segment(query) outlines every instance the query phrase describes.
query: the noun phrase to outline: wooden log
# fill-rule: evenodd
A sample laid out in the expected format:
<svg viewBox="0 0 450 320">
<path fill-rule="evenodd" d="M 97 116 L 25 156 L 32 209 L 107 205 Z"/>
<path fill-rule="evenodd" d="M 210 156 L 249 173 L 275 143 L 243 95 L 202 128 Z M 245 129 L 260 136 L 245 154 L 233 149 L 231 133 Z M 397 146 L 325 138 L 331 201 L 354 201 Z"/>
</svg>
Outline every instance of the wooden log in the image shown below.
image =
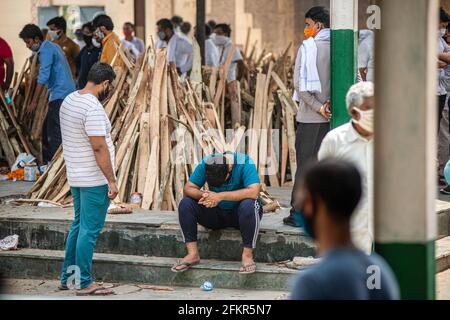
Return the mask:
<svg viewBox="0 0 450 320">
<path fill-rule="evenodd" d="M 144 194 L 145 183 L 147 175 L 148 162 L 150 153 L 149 132 L 149 123 L 150 117 L 149 113 L 144 113 L 141 115 L 140 130 L 139 147 L 139 151 L 138 160 L 139 166 L 137 174 L 138 179 L 137 188 L 137 192 Z"/>
<path fill-rule="evenodd" d="M 143 194 L 142 208 L 148 210 L 151 206 L 154 201 L 154 191 L 157 185 L 157 181 L 159 169 L 159 140 L 156 136 L 151 143 L 151 151 L 149 159 L 147 174 L 145 185 L 145 191 Z"/>
</svg>

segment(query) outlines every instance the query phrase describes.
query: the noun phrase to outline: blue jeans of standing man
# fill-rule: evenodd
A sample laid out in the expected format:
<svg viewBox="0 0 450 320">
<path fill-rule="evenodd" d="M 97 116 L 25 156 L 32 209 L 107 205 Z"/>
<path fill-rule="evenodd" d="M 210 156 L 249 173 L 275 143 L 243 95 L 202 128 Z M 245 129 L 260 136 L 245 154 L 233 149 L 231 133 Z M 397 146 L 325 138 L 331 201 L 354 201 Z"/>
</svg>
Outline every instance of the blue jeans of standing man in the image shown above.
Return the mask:
<svg viewBox="0 0 450 320">
<path fill-rule="evenodd" d="M 80 288 L 83 289 L 87 287 L 93 282 L 92 275 L 92 261 L 98 235 L 101 231 L 104 225 L 110 201 L 108 197 L 108 185 L 96 187 L 72 187 L 71 192 L 73 200 L 75 216 L 66 243 L 66 249 L 64 262 L 61 277 L 61 284 L 67 285 L 67 280 L 73 274 L 67 269 L 71 266 L 76 265 L 80 271 Z"/>
</svg>

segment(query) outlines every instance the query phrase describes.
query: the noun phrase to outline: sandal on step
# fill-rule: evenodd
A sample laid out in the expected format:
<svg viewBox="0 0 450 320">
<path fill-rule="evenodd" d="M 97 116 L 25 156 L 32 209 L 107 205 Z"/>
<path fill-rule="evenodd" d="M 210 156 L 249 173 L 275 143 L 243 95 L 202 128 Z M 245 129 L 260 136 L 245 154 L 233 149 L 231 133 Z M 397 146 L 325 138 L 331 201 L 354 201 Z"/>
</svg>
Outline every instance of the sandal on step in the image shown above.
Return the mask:
<svg viewBox="0 0 450 320">
<path fill-rule="evenodd" d="M 241 265 L 239 273 L 242 274 L 251 274 L 256 272 L 256 263 L 253 262 L 253 263 L 246 265 Z"/>
<path fill-rule="evenodd" d="M 176 273 L 180 273 L 186 271 L 192 267 L 198 264 L 199 264 L 200 261 L 195 262 L 191 263 L 180 260 L 176 260 L 178 261 L 172 266 L 171 271 Z M 178 267 L 182 267 L 182 269 L 178 269 Z"/>
</svg>

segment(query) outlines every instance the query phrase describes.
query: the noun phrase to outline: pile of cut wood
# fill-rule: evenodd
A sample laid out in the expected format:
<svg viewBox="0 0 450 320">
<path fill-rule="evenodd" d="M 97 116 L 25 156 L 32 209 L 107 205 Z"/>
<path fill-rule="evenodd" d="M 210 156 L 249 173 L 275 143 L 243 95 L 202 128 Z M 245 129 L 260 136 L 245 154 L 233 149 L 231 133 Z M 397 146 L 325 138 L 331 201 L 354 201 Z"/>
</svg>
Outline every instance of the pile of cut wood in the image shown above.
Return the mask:
<svg viewBox="0 0 450 320">
<path fill-rule="evenodd" d="M 38 69 L 38 60 L 36 54 L 34 56 L 26 60 L 19 75 L 16 72 L 9 102 L 4 92 L 0 89 L 0 153 L 11 168 L 20 153 L 26 153 L 34 155 L 40 163 L 41 157 L 40 146 L 41 130 L 47 109 L 47 98 L 41 99 L 36 113 L 26 115 L 24 106 L 27 106 L 33 97 L 35 88 Z"/>
<path fill-rule="evenodd" d="M 125 62 L 125 67 L 116 69 L 116 78 L 113 93 L 104 105 L 112 124 L 112 136 L 116 149 L 115 167 L 119 190 L 115 203 L 121 204 L 129 202 L 131 194 L 137 192 L 143 195 L 141 207 L 146 209 L 175 210 L 182 197 L 184 184 L 203 156 L 214 152 L 235 151 L 248 153 L 255 162 L 263 182 L 261 196 L 266 212 L 280 208 L 278 202 L 272 199 L 266 190 L 265 185 L 278 186 L 286 184 L 291 172 L 295 172 L 295 115 L 298 108 L 292 99 L 289 70 L 291 63 L 286 51 L 277 58 L 272 55 L 259 58 L 254 63 L 254 58 L 246 57 L 246 73 L 241 85 L 242 104 L 247 115 L 247 125 L 233 130 L 225 129 L 226 89 L 225 77 L 231 60 L 231 55 L 222 70 L 209 70 L 207 81 L 203 81 L 199 50 L 198 45 L 194 42 L 194 64 L 189 80 L 181 80 L 175 70 L 167 63 L 165 51 L 148 48 L 144 56 L 134 64 L 119 47 L 117 52 Z M 72 202 L 61 149 L 59 149 L 49 167 L 29 192 L 30 200 L 37 202 L 43 200 L 65 205 Z M 25 105 L 33 91 L 29 84 L 33 82 L 36 72 L 33 68 L 24 68 L 21 83 L 28 81 L 21 105 Z M 37 126 L 32 121 L 28 128 Z"/>
</svg>

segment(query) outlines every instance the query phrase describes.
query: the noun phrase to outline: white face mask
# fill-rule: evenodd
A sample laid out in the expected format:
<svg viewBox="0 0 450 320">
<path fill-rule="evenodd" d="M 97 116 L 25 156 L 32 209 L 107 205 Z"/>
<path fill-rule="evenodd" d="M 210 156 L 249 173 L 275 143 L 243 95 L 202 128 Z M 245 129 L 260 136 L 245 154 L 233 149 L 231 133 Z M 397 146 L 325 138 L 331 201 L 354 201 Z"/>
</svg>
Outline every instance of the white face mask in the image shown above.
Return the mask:
<svg viewBox="0 0 450 320">
<path fill-rule="evenodd" d="M 360 116 L 359 120 L 352 119 L 353 123 L 357 124 L 362 128 L 368 132 L 373 134 L 374 120 L 374 111 L 373 109 L 364 111 L 359 109 L 360 108 L 352 108 L 355 110 L 360 114 Z"/>
<path fill-rule="evenodd" d="M 446 29 L 444 28 L 440 29 L 439 32 L 441 37 L 445 36 L 446 32 Z"/>
<path fill-rule="evenodd" d="M 48 34 L 50 37 L 52 41 L 54 41 L 60 38 L 60 34 L 59 36 L 58 31 L 53 30 L 50 30 L 49 29 Z"/>
<path fill-rule="evenodd" d="M 101 44 L 94 38 L 93 37 L 91 41 L 94 46 L 94 47 L 99 48 L 101 47 Z"/>
<path fill-rule="evenodd" d="M 228 43 L 230 39 L 228 37 L 221 35 L 215 35 L 214 39 L 213 37 L 213 42 L 214 42 L 216 46 L 224 46 Z"/>
</svg>

